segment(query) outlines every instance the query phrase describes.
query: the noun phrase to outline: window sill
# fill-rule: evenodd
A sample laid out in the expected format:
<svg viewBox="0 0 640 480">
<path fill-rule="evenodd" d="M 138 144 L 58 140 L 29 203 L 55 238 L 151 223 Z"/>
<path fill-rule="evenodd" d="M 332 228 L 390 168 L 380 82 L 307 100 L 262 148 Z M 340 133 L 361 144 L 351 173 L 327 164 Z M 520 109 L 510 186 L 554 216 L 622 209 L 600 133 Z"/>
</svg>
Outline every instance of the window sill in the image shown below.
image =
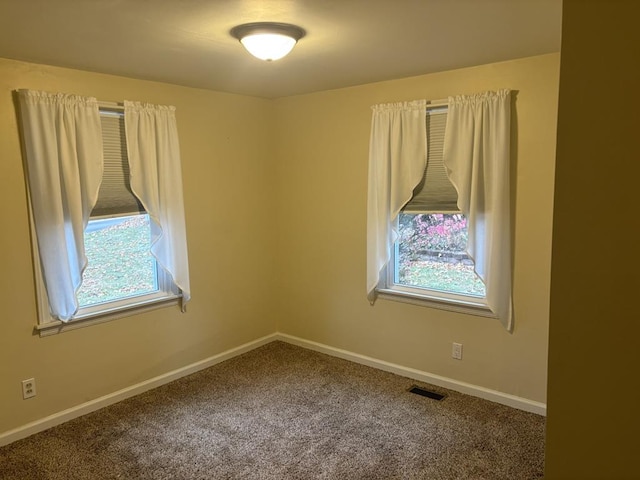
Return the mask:
<svg viewBox="0 0 640 480">
<path fill-rule="evenodd" d="M 42 337 L 58 334 L 67 331 L 85 327 L 118 319 L 136 314 L 142 313 L 174 305 L 179 305 L 181 297 L 180 295 L 172 295 L 159 298 L 150 299 L 145 301 L 109 309 L 102 310 L 101 312 L 89 315 L 80 316 L 65 323 L 59 320 L 55 320 L 35 326 L 34 330 Z"/>
<path fill-rule="evenodd" d="M 451 299 L 412 292 L 398 290 L 387 288 L 380 288 L 376 290 L 378 298 L 388 300 L 431 308 L 477 316 L 493 318 L 497 318 L 485 303 L 481 302 L 474 302 L 472 299 L 468 300 Z"/>
</svg>

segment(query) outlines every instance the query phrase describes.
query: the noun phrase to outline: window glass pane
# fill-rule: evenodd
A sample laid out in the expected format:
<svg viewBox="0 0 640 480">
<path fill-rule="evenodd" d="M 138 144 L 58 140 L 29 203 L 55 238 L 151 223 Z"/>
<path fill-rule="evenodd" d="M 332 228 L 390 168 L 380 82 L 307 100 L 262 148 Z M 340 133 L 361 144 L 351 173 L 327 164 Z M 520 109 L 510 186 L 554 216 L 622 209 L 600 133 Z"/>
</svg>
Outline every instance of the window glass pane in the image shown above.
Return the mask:
<svg viewBox="0 0 640 480">
<path fill-rule="evenodd" d="M 150 252 L 150 231 L 149 218 L 147 214 L 90 220 L 85 231 L 85 247 L 88 264 L 83 276 L 83 283 L 78 292 L 78 299 L 81 307 L 151 293 L 158 291 L 156 263 Z"/>
<path fill-rule="evenodd" d="M 408 214 L 400 213 L 398 222 L 399 238 L 396 247 L 394 278 L 396 284 L 479 297 L 485 297 L 485 288 L 483 283 L 474 271 L 473 262 L 466 253 L 467 235 L 467 220 L 463 214 Z"/>
</svg>

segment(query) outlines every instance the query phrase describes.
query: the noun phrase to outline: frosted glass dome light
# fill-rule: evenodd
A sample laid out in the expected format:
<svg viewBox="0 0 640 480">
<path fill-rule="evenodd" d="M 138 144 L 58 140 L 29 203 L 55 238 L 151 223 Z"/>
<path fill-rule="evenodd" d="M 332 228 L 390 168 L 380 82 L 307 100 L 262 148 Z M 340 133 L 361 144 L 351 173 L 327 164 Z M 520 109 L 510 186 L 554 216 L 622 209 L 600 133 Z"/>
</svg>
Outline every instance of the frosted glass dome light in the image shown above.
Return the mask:
<svg viewBox="0 0 640 480">
<path fill-rule="evenodd" d="M 305 31 L 299 27 L 289 24 L 260 22 L 240 25 L 233 28 L 230 32 L 232 36 L 240 41 L 250 54 L 258 58 L 267 61 L 277 60 L 282 58 L 288 54 L 293 48 L 299 39 L 305 35 Z"/>
</svg>

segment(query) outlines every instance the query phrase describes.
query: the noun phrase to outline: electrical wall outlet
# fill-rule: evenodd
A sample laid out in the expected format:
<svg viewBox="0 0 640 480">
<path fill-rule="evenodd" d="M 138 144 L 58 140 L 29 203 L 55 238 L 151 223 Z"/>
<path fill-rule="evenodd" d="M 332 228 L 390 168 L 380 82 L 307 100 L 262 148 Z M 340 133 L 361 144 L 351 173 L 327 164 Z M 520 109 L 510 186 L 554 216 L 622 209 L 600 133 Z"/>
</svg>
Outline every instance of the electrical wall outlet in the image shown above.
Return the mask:
<svg viewBox="0 0 640 480">
<path fill-rule="evenodd" d="M 22 385 L 23 399 L 27 399 L 36 396 L 36 386 L 34 377 L 29 379 L 25 380 L 22 381 Z"/>
<path fill-rule="evenodd" d="M 463 345 L 460 343 L 455 343 L 454 341 L 452 348 L 452 357 L 455 359 L 461 360 L 462 358 L 462 351 Z"/>
</svg>

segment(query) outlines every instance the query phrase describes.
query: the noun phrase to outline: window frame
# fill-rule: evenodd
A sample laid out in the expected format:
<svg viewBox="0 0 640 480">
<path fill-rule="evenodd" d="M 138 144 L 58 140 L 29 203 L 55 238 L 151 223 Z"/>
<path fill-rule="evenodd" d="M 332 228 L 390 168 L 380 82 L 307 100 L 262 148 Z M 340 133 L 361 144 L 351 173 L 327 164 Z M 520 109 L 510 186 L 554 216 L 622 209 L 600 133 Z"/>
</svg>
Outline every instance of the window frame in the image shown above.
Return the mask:
<svg viewBox="0 0 640 480">
<path fill-rule="evenodd" d="M 178 295 L 179 293 L 173 284 L 170 276 L 163 269 L 159 267 L 157 260 L 153 258 L 156 285 L 157 289 L 148 293 L 137 294 L 129 296 L 79 307 L 78 312 L 73 319 L 81 319 L 95 316 L 107 311 L 119 311 L 125 309 L 130 305 L 145 304 L 156 300 L 165 298 L 173 294 Z M 128 218 L 143 215 L 149 216 L 147 212 L 128 215 L 100 216 L 90 217 L 89 221 L 113 218 Z"/>
<path fill-rule="evenodd" d="M 156 267 L 158 279 L 158 291 L 148 294 L 129 297 L 80 308 L 75 316 L 66 323 L 53 317 L 50 313 L 49 301 L 42 273 L 34 222 L 30 202 L 29 203 L 29 214 L 32 234 L 31 239 L 33 256 L 38 322 L 34 329 L 42 337 L 122 318 L 168 306 L 179 305 L 181 296 L 176 290 L 167 274 L 160 268 Z"/>
<path fill-rule="evenodd" d="M 484 317 L 497 318 L 487 305 L 486 297 L 459 294 L 421 287 L 404 285 L 395 282 L 395 263 L 398 253 L 399 245 L 396 240 L 393 245 L 389 261 L 381 277 L 381 282 L 376 290 L 379 298 L 432 308 Z M 396 218 L 394 228 L 398 227 Z"/>
<path fill-rule="evenodd" d="M 392 247 L 387 265 L 381 275 L 380 283 L 376 289 L 377 296 L 384 299 L 432 308 L 484 317 L 497 318 L 488 306 L 486 295 L 482 297 L 462 294 L 396 283 L 395 278 L 395 271 L 396 259 L 399 253 L 399 243 L 396 239 Z M 425 112 L 426 116 L 443 114 L 448 115 L 448 107 L 440 104 L 429 104 Z M 398 231 L 399 215 L 393 222 L 393 230 Z M 430 211 L 427 213 L 438 213 L 449 214 L 454 212 L 448 211 Z M 406 214 L 416 214 L 428 212 L 410 211 Z M 426 136 L 430 135 L 429 127 L 427 127 Z M 427 176 L 427 170 L 425 166 L 425 180 Z"/>
<path fill-rule="evenodd" d="M 41 337 L 55 334 L 117 319 L 157 309 L 180 304 L 183 295 L 174 284 L 169 274 L 162 269 L 156 262 L 156 274 L 158 290 L 151 293 L 120 298 L 115 300 L 79 308 L 77 314 L 66 323 L 51 316 L 48 294 L 44 282 L 31 201 L 29 191 L 27 196 L 34 272 L 37 314 L 37 323 L 34 329 Z M 112 115 L 122 107 L 115 105 L 100 106 L 100 114 Z M 109 216 L 96 216 L 89 219 L 107 218 Z M 26 182 L 29 190 L 29 182 Z"/>
</svg>

